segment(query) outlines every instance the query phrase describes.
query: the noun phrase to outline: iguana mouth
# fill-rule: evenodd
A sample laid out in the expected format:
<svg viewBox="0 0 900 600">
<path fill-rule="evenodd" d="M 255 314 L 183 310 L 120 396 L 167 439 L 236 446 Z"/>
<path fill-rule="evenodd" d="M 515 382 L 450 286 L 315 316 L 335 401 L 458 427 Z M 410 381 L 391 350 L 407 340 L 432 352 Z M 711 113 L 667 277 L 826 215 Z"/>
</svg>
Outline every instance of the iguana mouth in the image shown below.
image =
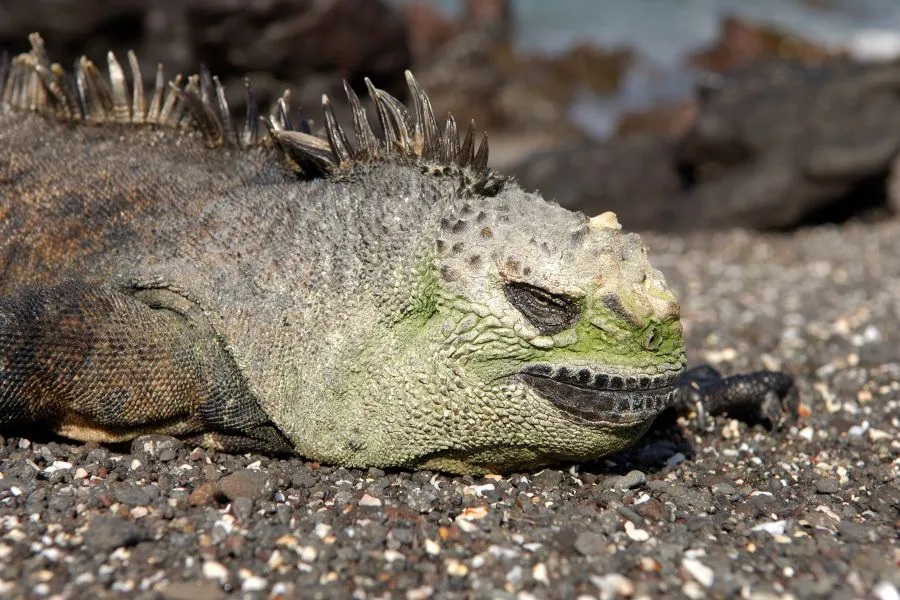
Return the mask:
<svg viewBox="0 0 900 600">
<path fill-rule="evenodd" d="M 517 376 L 538 394 L 569 415 L 590 423 L 633 425 L 645 422 L 655 417 L 671 405 L 675 398 L 677 373 L 656 376 L 644 375 L 633 377 L 602 373 L 588 368 L 555 367 L 551 365 L 540 364 L 526 366 Z"/>
</svg>

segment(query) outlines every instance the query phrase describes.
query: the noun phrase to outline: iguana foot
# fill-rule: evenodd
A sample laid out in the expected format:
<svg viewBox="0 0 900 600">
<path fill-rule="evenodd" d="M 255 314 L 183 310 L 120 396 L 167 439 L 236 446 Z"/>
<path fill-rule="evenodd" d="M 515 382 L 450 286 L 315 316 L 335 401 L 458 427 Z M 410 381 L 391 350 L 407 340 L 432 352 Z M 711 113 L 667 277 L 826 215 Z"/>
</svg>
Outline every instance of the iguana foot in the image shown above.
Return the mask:
<svg viewBox="0 0 900 600">
<path fill-rule="evenodd" d="M 725 377 L 710 365 L 703 365 L 687 370 L 678 381 L 679 392 L 676 398 L 675 409 L 680 413 L 695 411 L 699 428 L 705 428 L 710 415 L 727 414 L 736 418 L 753 422 L 763 421 L 771 427 L 778 429 L 796 420 L 799 404 L 799 398 L 792 375 L 784 372 L 764 370 Z"/>
</svg>

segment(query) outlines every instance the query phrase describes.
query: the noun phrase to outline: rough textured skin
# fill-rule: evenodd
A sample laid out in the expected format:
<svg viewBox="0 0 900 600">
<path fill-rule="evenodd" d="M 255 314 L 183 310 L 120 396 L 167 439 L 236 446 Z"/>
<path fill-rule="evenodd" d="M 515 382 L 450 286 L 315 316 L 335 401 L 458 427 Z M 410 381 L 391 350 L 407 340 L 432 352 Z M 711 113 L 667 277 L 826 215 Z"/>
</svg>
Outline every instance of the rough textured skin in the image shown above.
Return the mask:
<svg viewBox="0 0 900 600">
<path fill-rule="evenodd" d="M 134 124 L 73 125 L 23 111 L 12 101 L 0 113 L 0 417 L 3 430 L 36 425 L 80 440 L 115 441 L 152 431 L 196 437 L 215 448 L 297 452 L 309 458 L 352 466 L 409 466 L 476 472 L 598 457 L 632 444 L 673 400 L 685 364 L 678 305 L 635 234 L 623 234 L 611 213 L 591 219 L 551 204 L 509 182 L 428 160 L 340 161 L 325 177 L 301 178 L 293 155 L 268 144 L 247 149 L 208 148 L 201 133 Z M 283 135 L 281 143 L 313 144 L 306 135 Z M 342 154 L 331 130 L 333 158 Z"/>
</svg>

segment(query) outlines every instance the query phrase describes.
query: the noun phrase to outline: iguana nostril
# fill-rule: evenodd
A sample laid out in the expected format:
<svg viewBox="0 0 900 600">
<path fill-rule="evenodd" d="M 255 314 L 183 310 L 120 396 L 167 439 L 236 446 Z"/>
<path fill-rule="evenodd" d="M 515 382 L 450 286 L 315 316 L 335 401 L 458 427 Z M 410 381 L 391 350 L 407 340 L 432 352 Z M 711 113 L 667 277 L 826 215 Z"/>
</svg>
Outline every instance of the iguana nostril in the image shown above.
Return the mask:
<svg viewBox="0 0 900 600">
<path fill-rule="evenodd" d="M 657 351 L 661 347 L 664 338 L 659 327 L 655 325 L 651 325 L 645 333 L 642 343 L 643 348 L 648 351 Z"/>
</svg>

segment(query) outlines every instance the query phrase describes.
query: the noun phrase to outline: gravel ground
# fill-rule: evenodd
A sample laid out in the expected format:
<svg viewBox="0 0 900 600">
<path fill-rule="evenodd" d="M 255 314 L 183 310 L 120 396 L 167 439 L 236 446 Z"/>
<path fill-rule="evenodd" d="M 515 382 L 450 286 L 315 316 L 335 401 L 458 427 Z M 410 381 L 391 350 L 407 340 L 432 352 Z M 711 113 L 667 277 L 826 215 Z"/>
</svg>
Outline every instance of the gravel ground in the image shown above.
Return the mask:
<svg viewBox="0 0 900 600">
<path fill-rule="evenodd" d="M 615 597 L 898 598 L 900 429 L 900 222 L 813 229 L 784 237 L 736 232 L 689 238 L 650 237 L 654 257 L 679 292 L 692 357 L 731 372 L 765 367 L 786 369 L 797 376 L 807 414 L 796 427 L 775 433 L 720 417 L 700 432 L 688 421 L 665 417 L 639 446 L 610 460 L 510 476 L 450 477 L 432 473 L 345 470 L 297 460 L 224 455 L 185 446 L 169 437 L 141 438 L 129 447 L 111 448 L 15 438 L 0 439 L 0 597 L 283 598 L 611 598 Z"/>
</svg>

